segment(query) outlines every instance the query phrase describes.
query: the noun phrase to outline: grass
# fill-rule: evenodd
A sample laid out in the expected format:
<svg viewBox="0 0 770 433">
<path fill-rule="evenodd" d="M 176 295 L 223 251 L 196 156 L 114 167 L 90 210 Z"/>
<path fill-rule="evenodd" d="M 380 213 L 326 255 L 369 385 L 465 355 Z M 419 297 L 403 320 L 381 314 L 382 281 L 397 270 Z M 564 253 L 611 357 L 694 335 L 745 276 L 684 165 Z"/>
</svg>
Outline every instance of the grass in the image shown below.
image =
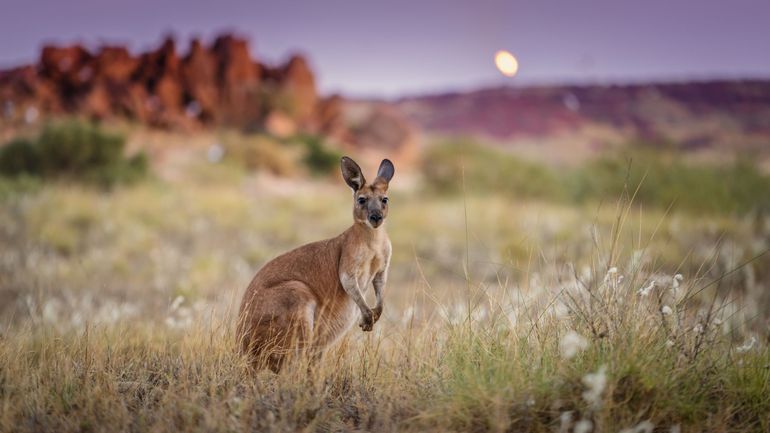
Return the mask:
<svg viewBox="0 0 770 433">
<path fill-rule="evenodd" d="M 436 145 L 425 155 L 423 168 L 428 186 L 433 190 L 443 193 L 458 193 L 461 189 L 463 175 L 467 189 L 476 193 L 503 193 L 518 199 L 536 199 L 575 204 L 614 201 L 625 189 L 639 187 L 635 199 L 638 204 L 664 209 L 673 205 L 678 210 L 695 213 L 704 212 L 712 214 L 744 214 L 750 212 L 768 212 L 770 208 L 770 177 L 762 173 L 753 161 L 744 157 L 722 165 L 689 163 L 684 156 L 669 148 L 658 148 L 649 143 L 629 143 L 620 150 L 604 155 L 573 168 L 555 168 L 540 163 L 528 161 L 470 140 L 453 139 Z"/>
<path fill-rule="evenodd" d="M 647 422 L 661 429 L 752 431 L 767 431 L 770 402 L 765 398 L 770 391 L 769 352 L 765 346 L 740 353 L 713 321 L 697 322 L 684 307 L 668 319 L 657 313 L 655 297 L 643 298 L 636 294 L 637 281 L 622 282 L 617 276 L 588 284 L 590 288 L 572 287 L 570 298 L 558 294 L 543 307 L 532 294 L 519 293 L 518 300 L 501 305 L 515 307 L 520 319 L 513 322 L 492 307 L 483 315 L 472 313 L 456 322 L 437 314 L 430 318 L 380 323 L 377 333 L 365 335 L 355 332 L 317 364 L 309 366 L 302 359 L 277 376 L 267 372 L 253 373 L 235 353 L 229 320 L 204 311 L 195 324 L 183 330 L 159 329 L 140 322 L 111 325 L 89 325 L 65 333 L 56 327 L 29 325 L 5 337 L 0 353 L 1 412 L 0 427 L 4 431 L 301 431 L 360 430 L 371 431 L 551 431 L 588 421 L 598 431 L 617 431 Z M 605 300 L 593 305 L 609 326 L 602 334 L 593 335 L 593 326 L 583 318 L 581 309 L 589 308 L 591 292 Z M 560 342 L 569 330 L 586 337 L 585 348 L 569 359 L 560 351 Z M 692 350 L 701 338 L 709 341 L 696 356 Z M 606 383 L 592 383 L 590 374 L 605 378 Z M 695 322 L 704 324 L 703 332 L 691 331 Z"/>
<path fill-rule="evenodd" d="M 641 185 L 636 197 L 639 202 L 663 207 L 674 204 L 680 209 L 696 212 L 742 214 L 753 211 L 767 212 L 770 208 L 770 177 L 760 173 L 756 165 L 750 159 L 740 159 L 722 166 L 687 163 L 683 157 L 674 153 L 658 152 L 641 147 L 641 150 L 601 158 L 588 164 L 572 176 L 576 178 L 572 195 L 577 201 L 618 196 L 622 191 L 622 185 Z"/>
<path fill-rule="evenodd" d="M 301 243 L 336 235 L 350 224 L 350 194 L 341 182 L 318 180 L 281 183 L 234 169 L 230 162 L 210 165 L 202 154 L 177 181 L 153 179 L 105 191 L 71 183 L 9 184 L 0 198 L 0 431 L 536 431 L 650 431 L 723 431 L 762 432 L 770 430 L 770 354 L 767 329 L 770 225 L 764 215 L 670 211 L 645 203 L 629 206 L 630 197 L 601 206 L 562 199 L 551 202 L 534 195 L 514 201 L 507 191 L 478 192 L 470 182 L 466 198 L 418 189 L 393 189 L 387 230 L 395 248 L 382 319 L 369 334 L 355 328 L 316 365 L 300 358 L 279 375 L 250 371 L 234 349 L 233 327 L 240 295 L 255 271 L 268 259 Z M 469 182 L 483 165 L 464 167 Z"/>
</svg>

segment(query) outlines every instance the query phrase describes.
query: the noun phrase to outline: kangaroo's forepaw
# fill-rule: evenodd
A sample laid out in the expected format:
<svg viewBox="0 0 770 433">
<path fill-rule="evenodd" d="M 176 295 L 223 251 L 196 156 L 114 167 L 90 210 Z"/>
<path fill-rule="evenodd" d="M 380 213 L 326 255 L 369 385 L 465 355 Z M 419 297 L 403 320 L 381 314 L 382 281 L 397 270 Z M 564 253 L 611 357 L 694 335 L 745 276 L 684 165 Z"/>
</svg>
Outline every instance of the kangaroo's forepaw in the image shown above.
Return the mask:
<svg viewBox="0 0 770 433">
<path fill-rule="evenodd" d="M 383 308 L 381 305 L 372 309 L 373 321 L 375 323 L 379 320 L 382 314 Z"/>
<path fill-rule="evenodd" d="M 368 332 L 372 330 L 375 321 L 374 319 L 374 315 L 372 310 L 362 311 L 362 316 L 359 325 L 363 331 Z"/>
</svg>

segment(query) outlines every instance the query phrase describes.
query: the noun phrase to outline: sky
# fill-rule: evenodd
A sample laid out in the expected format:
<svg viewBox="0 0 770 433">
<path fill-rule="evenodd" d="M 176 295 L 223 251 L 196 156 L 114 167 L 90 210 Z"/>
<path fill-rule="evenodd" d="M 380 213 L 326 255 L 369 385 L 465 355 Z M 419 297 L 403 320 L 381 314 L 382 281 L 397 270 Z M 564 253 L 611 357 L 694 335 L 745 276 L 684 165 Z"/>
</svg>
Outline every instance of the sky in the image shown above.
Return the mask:
<svg viewBox="0 0 770 433">
<path fill-rule="evenodd" d="M 567 83 L 607 83 L 724 78 L 770 78 L 770 0 L 527 0 L 459 0 L 316 0 L 296 1 L 222 0 L 214 1 L 176 0 L 0 0 L 0 68 L 35 61 L 40 46 L 47 42 L 66 43 L 81 42 L 93 47 L 105 43 L 123 43 L 135 52 L 156 46 L 165 34 L 175 33 L 182 48 L 192 36 L 210 38 L 222 31 L 233 31 L 250 39 L 253 55 L 269 63 L 284 61 L 292 52 L 307 55 L 323 93 L 342 93 L 348 96 L 386 97 L 470 89 L 486 86 Z M 502 48 L 513 53 L 519 61 L 519 73 L 513 78 L 505 77 L 494 68 L 494 54 Z"/>
</svg>

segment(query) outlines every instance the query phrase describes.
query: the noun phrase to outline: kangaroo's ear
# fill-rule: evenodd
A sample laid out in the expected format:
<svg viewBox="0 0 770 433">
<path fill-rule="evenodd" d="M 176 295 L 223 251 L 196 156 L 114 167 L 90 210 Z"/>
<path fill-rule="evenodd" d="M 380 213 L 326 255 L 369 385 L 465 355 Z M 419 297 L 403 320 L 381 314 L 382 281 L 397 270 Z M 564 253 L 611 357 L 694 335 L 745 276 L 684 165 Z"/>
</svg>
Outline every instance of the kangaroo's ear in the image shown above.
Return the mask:
<svg viewBox="0 0 770 433">
<path fill-rule="evenodd" d="M 394 175 L 395 170 L 392 162 L 388 159 L 383 159 L 378 170 L 377 177 L 374 183 L 383 183 L 388 184 Z"/>
<path fill-rule="evenodd" d="M 347 184 L 352 188 L 354 192 L 359 190 L 365 183 L 365 179 L 360 168 L 357 163 L 347 156 L 343 156 L 341 159 L 341 169 L 342 175 Z"/>
</svg>

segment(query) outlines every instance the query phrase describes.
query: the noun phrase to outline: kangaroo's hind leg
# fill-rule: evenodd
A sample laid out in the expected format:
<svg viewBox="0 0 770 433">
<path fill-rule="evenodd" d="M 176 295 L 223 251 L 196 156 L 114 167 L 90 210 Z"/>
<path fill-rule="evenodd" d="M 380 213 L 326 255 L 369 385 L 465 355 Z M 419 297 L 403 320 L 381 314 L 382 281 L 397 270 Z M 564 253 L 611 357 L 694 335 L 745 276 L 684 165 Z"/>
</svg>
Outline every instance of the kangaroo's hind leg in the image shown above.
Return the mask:
<svg viewBox="0 0 770 433">
<path fill-rule="evenodd" d="M 266 366 L 275 372 L 279 371 L 289 357 L 300 354 L 307 350 L 312 350 L 317 302 L 309 288 L 301 281 L 287 281 L 273 286 L 262 288 L 256 292 L 248 315 L 244 317 L 240 327 L 241 349 L 252 357 L 252 364 L 258 369 Z"/>
</svg>

